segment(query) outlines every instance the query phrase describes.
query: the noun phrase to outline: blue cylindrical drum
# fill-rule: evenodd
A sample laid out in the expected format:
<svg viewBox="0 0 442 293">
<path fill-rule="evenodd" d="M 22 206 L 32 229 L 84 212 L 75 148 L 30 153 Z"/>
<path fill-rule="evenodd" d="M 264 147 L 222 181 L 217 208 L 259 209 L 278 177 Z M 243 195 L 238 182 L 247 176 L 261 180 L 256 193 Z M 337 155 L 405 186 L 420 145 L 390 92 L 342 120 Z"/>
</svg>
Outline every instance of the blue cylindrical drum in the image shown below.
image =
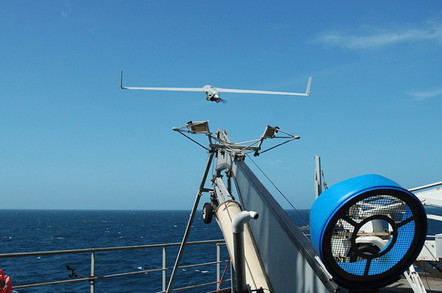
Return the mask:
<svg viewBox="0 0 442 293">
<path fill-rule="evenodd" d="M 425 211 L 420 201 L 410 192 L 387 178 L 377 175 L 364 175 L 343 181 L 331 187 L 323 192 L 314 203 L 310 215 L 310 225 L 311 241 L 313 246 L 328 270 L 339 284 L 348 288 L 378 288 L 394 282 L 413 262 L 421 250 L 426 237 L 427 221 Z"/>
</svg>

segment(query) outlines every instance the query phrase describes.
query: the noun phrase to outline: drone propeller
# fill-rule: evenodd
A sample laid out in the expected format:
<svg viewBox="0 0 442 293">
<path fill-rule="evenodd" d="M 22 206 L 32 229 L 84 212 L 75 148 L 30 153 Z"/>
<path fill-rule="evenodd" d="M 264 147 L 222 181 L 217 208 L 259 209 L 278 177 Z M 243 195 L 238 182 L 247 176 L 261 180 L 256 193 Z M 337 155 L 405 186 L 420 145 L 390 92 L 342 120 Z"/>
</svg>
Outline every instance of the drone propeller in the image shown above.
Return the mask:
<svg viewBox="0 0 442 293">
<path fill-rule="evenodd" d="M 225 92 L 226 93 L 264 94 L 277 95 L 300 96 L 310 96 L 311 80 L 313 78 L 309 77 L 306 90 L 304 93 L 285 92 L 273 91 L 252 90 L 234 89 L 217 88 L 209 85 L 199 88 L 193 88 L 171 87 L 129 87 L 123 86 L 123 70 L 121 70 L 121 76 L 120 89 L 133 90 L 144 90 L 167 91 L 176 91 L 199 92 L 206 92 L 206 99 L 217 103 L 221 102 L 225 103 L 225 100 L 221 99 L 219 93 Z"/>
</svg>

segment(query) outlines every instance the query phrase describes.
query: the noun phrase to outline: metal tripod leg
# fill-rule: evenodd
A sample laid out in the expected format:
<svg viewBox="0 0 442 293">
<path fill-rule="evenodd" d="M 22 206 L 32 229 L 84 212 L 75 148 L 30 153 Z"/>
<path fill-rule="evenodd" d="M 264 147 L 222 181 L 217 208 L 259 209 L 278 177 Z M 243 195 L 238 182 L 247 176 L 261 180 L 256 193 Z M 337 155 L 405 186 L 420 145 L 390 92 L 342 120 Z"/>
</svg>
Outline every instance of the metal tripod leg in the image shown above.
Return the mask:
<svg viewBox="0 0 442 293">
<path fill-rule="evenodd" d="M 214 156 L 214 152 L 211 152 L 209 157 L 203 177 L 194 203 L 193 208 L 188 221 L 186 229 L 184 234 L 174 266 L 167 288 L 166 293 L 170 293 L 172 289 L 173 284 L 176 274 L 183 252 L 186 243 L 188 238 L 189 234 L 198 206 L 204 187 L 212 161 Z"/>
</svg>

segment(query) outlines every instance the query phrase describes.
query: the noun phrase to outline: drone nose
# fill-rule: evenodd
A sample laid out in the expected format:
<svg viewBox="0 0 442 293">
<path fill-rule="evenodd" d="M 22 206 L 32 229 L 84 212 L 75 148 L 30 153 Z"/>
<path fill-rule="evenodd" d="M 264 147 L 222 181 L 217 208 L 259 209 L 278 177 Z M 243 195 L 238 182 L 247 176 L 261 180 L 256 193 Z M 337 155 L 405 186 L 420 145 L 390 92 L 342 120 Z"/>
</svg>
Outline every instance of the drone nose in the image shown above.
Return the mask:
<svg viewBox="0 0 442 293">
<path fill-rule="evenodd" d="M 223 100 L 221 99 L 219 94 L 218 93 L 214 95 L 213 98 L 216 103 L 223 102 Z"/>
</svg>

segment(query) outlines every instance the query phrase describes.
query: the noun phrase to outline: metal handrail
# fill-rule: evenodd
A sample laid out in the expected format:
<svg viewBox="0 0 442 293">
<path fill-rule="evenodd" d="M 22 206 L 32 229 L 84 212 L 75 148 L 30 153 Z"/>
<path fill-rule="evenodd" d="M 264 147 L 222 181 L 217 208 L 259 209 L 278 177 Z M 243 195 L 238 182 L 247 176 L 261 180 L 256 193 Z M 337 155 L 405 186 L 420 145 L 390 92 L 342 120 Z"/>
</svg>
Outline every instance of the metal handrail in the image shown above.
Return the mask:
<svg viewBox="0 0 442 293">
<path fill-rule="evenodd" d="M 414 192 L 424 189 L 434 187 L 440 185 L 442 185 L 442 181 L 438 182 L 437 182 L 430 184 L 422 186 L 409 189 L 409 191 Z"/>
<path fill-rule="evenodd" d="M 19 257 L 36 256 L 47 255 L 70 254 L 78 253 L 95 252 L 99 252 L 121 250 L 141 249 L 148 248 L 154 248 L 165 247 L 180 246 L 181 243 L 165 243 L 163 244 L 140 245 L 134 246 L 108 247 L 100 248 L 75 249 L 71 250 L 46 251 L 35 252 L 31 252 L 13 253 L 0 254 L 0 258 Z M 224 239 L 219 239 L 217 240 L 209 240 L 201 241 L 187 242 L 186 245 L 194 245 L 216 243 L 224 243 Z"/>
<path fill-rule="evenodd" d="M 13 289 L 18 289 L 34 287 L 87 281 L 91 283 L 90 292 L 95 293 L 95 281 L 102 279 L 104 279 L 149 273 L 158 272 L 163 272 L 162 277 L 163 291 L 159 291 L 164 293 L 166 281 L 166 274 L 165 272 L 172 269 L 172 267 L 166 267 L 164 260 L 166 259 L 166 247 L 180 246 L 181 243 L 164 243 L 160 244 L 143 245 L 129 246 L 96 248 L 65 250 L 49 251 L 29 252 L 0 254 L 0 258 L 28 257 L 32 256 L 51 255 L 86 253 L 91 253 L 91 275 L 88 277 L 47 282 L 26 284 L 14 286 Z M 148 248 L 163 248 L 163 267 L 159 269 L 142 270 L 99 276 L 94 276 L 95 268 L 95 252 L 101 252 L 123 250 L 144 249 Z M 220 261 L 220 245 L 225 245 L 225 242 L 222 238 L 217 240 L 212 240 L 188 242 L 186 245 L 194 245 L 209 244 L 213 243 L 217 245 L 217 261 L 188 265 L 179 267 L 180 269 L 196 267 L 200 266 L 217 265 L 217 281 L 189 286 L 180 288 L 175 288 L 171 291 L 186 290 L 220 283 L 219 270 L 220 263 L 226 263 L 227 260 Z M 221 282 L 230 282 L 230 279 Z"/>
</svg>

